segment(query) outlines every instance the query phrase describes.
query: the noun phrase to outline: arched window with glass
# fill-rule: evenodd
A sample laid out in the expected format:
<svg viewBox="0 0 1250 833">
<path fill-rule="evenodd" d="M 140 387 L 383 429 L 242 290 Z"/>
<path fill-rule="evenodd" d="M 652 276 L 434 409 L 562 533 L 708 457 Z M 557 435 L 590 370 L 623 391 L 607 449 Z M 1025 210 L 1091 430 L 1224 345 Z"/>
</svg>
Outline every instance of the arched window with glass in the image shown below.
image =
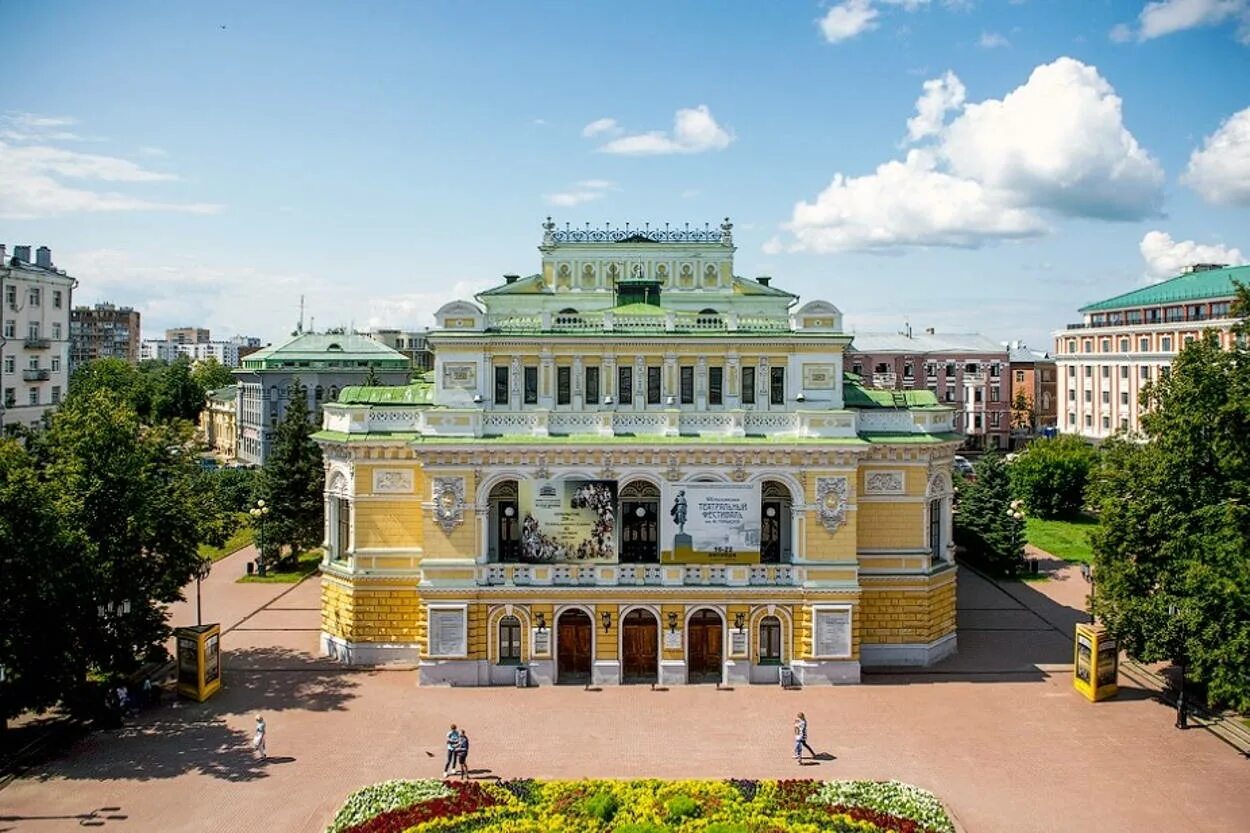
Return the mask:
<svg viewBox="0 0 1250 833">
<path fill-rule="evenodd" d="M 499 641 L 498 650 L 499 664 L 519 665 L 521 661 L 521 627 L 519 619 L 515 616 L 504 616 L 499 622 Z"/>
<path fill-rule="evenodd" d="M 766 616 L 761 619 L 759 626 L 759 661 L 761 665 L 780 665 L 782 660 L 782 631 L 780 619 L 775 616 Z"/>
</svg>

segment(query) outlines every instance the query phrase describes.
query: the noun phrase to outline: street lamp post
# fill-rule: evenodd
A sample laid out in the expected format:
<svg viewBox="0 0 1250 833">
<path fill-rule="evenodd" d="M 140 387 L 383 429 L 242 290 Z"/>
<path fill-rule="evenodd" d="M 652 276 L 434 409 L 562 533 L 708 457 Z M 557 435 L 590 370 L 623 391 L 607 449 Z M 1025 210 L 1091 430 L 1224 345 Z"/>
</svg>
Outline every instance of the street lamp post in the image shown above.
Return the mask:
<svg viewBox="0 0 1250 833">
<path fill-rule="evenodd" d="M 208 558 L 203 558 L 197 568 L 196 577 L 196 599 L 197 625 L 202 625 L 201 586 L 202 580 L 208 577 L 211 571 L 212 565 L 212 561 Z"/>
<path fill-rule="evenodd" d="M 1094 624 L 1096 620 L 1094 608 L 1095 604 L 1095 578 L 1092 567 L 1087 563 L 1083 563 L 1080 568 L 1082 576 L 1090 586 L 1089 606 L 1090 620 L 1090 624 Z"/>
<path fill-rule="evenodd" d="M 257 526 L 257 547 L 258 551 L 257 568 L 257 574 L 263 578 L 266 574 L 266 568 L 264 546 L 264 521 L 270 510 L 263 499 L 259 499 L 254 507 L 249 510 Z"/>
</svg>

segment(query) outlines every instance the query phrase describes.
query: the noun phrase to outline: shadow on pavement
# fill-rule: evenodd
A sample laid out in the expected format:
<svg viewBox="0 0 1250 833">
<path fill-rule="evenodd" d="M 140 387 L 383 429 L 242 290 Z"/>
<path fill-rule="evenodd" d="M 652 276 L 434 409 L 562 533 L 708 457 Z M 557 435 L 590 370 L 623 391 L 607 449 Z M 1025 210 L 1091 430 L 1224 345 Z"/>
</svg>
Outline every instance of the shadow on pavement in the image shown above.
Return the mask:
<svg viewBox="0 0 1250 833">
<path fill-rule="evenodd" d="M 301 652 L 277 647 L 254 647 L 226 651 L 223 675 L 223 690 L 211 704 L 217 712 L 229 714 L 288 710 L 329 711 L 341 709 L 356 696 L 355 690 L 360 685 L 358 678 L 375 673 L 368 670 L 346 666 Z"/>
</svg>

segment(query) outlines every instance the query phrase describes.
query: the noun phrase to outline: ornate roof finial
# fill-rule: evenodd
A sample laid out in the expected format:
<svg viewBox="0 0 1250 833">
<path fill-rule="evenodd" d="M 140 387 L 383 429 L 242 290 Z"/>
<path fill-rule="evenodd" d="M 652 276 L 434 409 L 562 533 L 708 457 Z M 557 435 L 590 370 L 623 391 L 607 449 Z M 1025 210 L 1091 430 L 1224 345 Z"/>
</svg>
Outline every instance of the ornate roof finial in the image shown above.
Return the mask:
<svg viewBox="0 0 1250 833">
<path fill-rule="evenodd" d="M 550 216 L 548 216 L 545 223 L 541 224 L 544 230 L 543 241 L 543 246 L 551 246 L 555 244 L 555 237 L 554 235 L 555 225 Z"/>
<path fill-rule="evenodd" d="M 720 225 L 721 233 L 720 242 L 724 245 L 729 246 L 733 245 L 732 234 L 733 225 L 730 221 L 730 217 L 725 217 L 724 222 Z"/>
</svg>

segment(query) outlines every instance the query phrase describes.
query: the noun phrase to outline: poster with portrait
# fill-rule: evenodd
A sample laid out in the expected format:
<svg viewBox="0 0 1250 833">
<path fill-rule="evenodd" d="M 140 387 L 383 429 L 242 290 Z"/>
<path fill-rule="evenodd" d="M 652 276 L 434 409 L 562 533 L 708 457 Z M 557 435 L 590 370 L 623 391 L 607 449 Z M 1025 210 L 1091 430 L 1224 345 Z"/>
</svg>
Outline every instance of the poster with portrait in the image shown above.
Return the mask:
<svg viewBox="0 0 1250 833">
<path fill-rule="evenodd" d="M 220 635 L 214 634 L 206 639 L 204 645 L 205 681 L 206 686 L 220 678 L 220 652 L 219 647 Z"/>
<path fill-rule="evenodd" d="M 670 563 L 708 563 L 741 564 L 759 563 L 761 536 L 761 489 L 759 483 L 685 482 L 666 486 L 661 513 L 662 561 Z"/>
<path fill-rule="evenodd" d="M 615 481 L 572 478 L 560 478 L 548 480 L 525 480 L 520 482 L 519 499 L 521 519 L 521 559 L 526 562 L 539 563 L 593 561 L 616 561 L 616 539 L 617 485 Z"/>
<path fill-rule="evenodd" d="M 1117 642 L 1104 634 L 1098 645 L 1097 672 L 1097 688 L 1117 684 L 1118 662 L 1118 646 Z"/>
<path fill-rule="evenodd" d="M 1092 647 L 1090 639 L 1084 634 L 1078 633 L 1077 638 L 1077 658 L 1075 674 L 1077 679 L 1086 684 L 1091 683 Z"/>
<path fill-rule="evenodd" d="M 199 667 L 198 646 L 195 638 L 185 637 L 177 637 L 177 678 L 179 684 L 197 688 L 199 684 Z"/>
</svg>

